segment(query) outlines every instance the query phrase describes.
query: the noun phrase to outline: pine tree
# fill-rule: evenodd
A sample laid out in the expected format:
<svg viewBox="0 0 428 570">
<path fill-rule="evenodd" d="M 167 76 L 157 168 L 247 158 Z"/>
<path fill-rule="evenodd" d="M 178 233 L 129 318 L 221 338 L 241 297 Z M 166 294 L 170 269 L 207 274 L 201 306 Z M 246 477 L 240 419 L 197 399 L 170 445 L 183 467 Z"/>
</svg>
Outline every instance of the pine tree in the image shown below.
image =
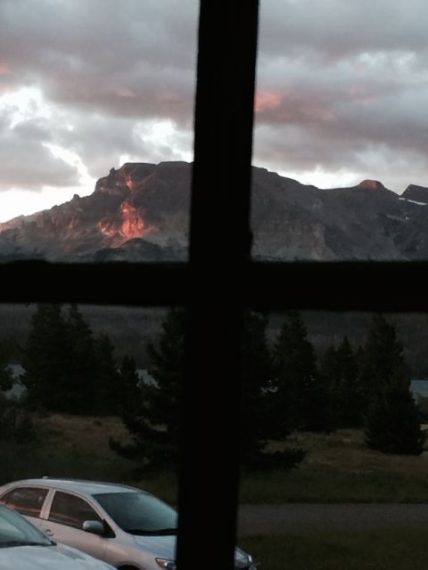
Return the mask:
<svg viewBox="0 0 428 570">
<path fill-rule="evenodd" d="M 324 380 L 328 388 L 330 394 L 331 414 L 332 421 L 336 427 L 341 428 L 358 427 L 362 427 L 362 406 L 360 390 L 358 382 L 358 361 L 350 343 L 346 335 L 341 344 L 337 347 L 330 347 L 324 354 L 320 364 L 320 373 Z"/>
<path fill-rule="evenodd" d="M 120 376 L 114 355 L 114 347 L 109 336 L 103 332 L 94 341 L 95 364 L 94 375 L 94 409 L 95 413 L 103 415 L 117 415 L 120 411 Z"/>
<path fill-rule="evenodd" d="M 376 395 L 387 387 L 399 387 L 408 388 L 410 380 L 410 375 L 408 367 L 403 357 L 403 347 L 397 340 L 395 327 L 379 314 L 373 316 L 370 325 L 367 339 L 361 351 L 361 363 L 359 377 L 362 400 L 366 411 Z"/>
<path fill-rule="evenodd" d="M 147 350 L 150 362 L 148 372 L 154 379 L 153 383 L 139 382 L 138 387 L 139 396 L 134 406 L 130 409 L 122 409 L 122 418 L 132 436 L 132 444 L 124 445 L 111 438 L 110 446 L 120 454 L 144 463 L 146 469 L 155 469 L 166 466 L 173 469 L 177 466 L 177 459 L 179 432 L 179 415 L 180 395 L 184 380 L 184 349 L 186 322 L 186 315 L 184 309 L 171 307 L 162 325 L 162 331 L 157 347 L 152 341 L 148 345 Z"/>
<path fill-rule="evenodd" d="M 274 372 L 273 359 L 266 340 L 266 328 L 269 321 L 265 315 L 251 311 L 246 311 L 244 318 L 242 345 L 243 402 L 241 417 L 242 421 L 241 432 L 241 452 L 243 465 L 253 468 L 275 467 L 280 468 L 290 468 L 295 466 L 303 459 L 305 452 L 300 449 L 291 449 L 281 452 L 271 453 L 267 447 L 269 442 L 274 440 L 283 442 L 289 434 L 289 425 L 278 420 L 281 416 L 277 414 L 277 388 L 274 381 Z"/>
<path fill-rule="evenodd" d="M 366 418 L 366 442 L 368 446 L 386 453 L 412 455 L 420 455 L 424 449 L 425 435 L 420 426 L 420 417 L 417 407 L 409 390 L 405 388 L 396 386 L 389 388 L 377 395 L 369 408 Z"/>
<path fill-rule="evenodd" d="M 360 375 L 366 407 L 366 426 L 365 431 L 367 444 L 371 447 L 387 453 L 413 454 L 418 455 L 423 451 L 424 435 L 421 430 L 417 407 L 410 393 L 410 375 L 403 356 L 403 348 L 396 338 L 395 327 L 391 324 L 381 315 L 375 315 L 372 320 L 367 341 L 364 348 L 362 366 Z"/>
<path fill-rule="evenodd" d="M 23 366 L 25 370 L 23 381 L 27 389 L 28 402 L 33 406 L 43 408 L 50 411 L 70 411 L 69 400 L 70 381 L 69 370 L 71 363 L 69 347 L 67 325 L 61 313 L 61 305 L 51 304 L 38 304 L 37 309 L 31 320 L 31 329 L 24 350 Z"/>
<path fill-rule="evenodd" d="M 286 316 L 274 347 L 276 395 L 278 424 L 280 432 L 286 433 L 293 429 L 303 429 L 313 431 L 329 431 L 331 427 L 328 392 L 327 387 L 318 373 L 314 349 L 307 337 L 306 327 L 298 311 L 289 311 Z"/>
<path fill-rule="evenodd" d="M 8 422 L 11 405 L 4 393 L 12 387 L 12 378 L 11 373 L 8 367 L 9 361 L 9 353 L 5 344 L 6 343 L 0 343 L 0 439 L 9 436 Z"/>
<path fill-rule="evenodd" d="M 132 413 L 123 413 L 123 419 L 133 437 L 133 445 L 125 447 L 112 440 L 110 445 L 122 454 L 139 459 L 144 458 L 148 465 L 155 467 L 176 465 L 179 433 L 179 413 L 181 394 L 185 371 L 185 353 L 184 349 L 186 322 L 186 312 L 182 309 L 175 308 L 170 310 L 163 324 L 163 330 L 157 345 L 150 343 L 148 349 L 150 364 L 148 371 L 155 380 L 154 384 L 139 383 L 140 396 L 138 409 L 134 409 Z M 242 459 L 244 465 L 262 467 L 274 462 L 279 466 L 291 467 L 304 457 L 302 451 L 298 450 L 288 454 L 270 456 L 266 451 L 266 444 L 271 437 L 278 438 L 274 404 L 275 396 L 272 381 L 272 363 L 265 336 L 266 318 L 249 311 L 246 316 L 243 338 L 243 401 L 241 413 Z"/>
<path fill-rule="evenodd" d="M 92 331 L 89 325 L 84 319 L 76 304 L 72 304 L 69 308 L 67 321 L 66 322 L 67 328 L 68 342 L 71 360 L 69 367 L 69 387 L 68 394 L 70 410 L 76 413 L 93 413 L 96 394 L 94 392 L 95 387 L 94 385 L 97 366 L 96 359 L 94 341 Z"/>
<path fill-rule="evenodd" d="M 80 414 L 118 414 L 121 407 L 120 377 L 114 355 L 114 348 L 108 335 L 102 333 L 95 339 L 90 326 L 85 320 L 76 305 L 72 304 L 64 317 L 61 305 L 39 304 L 32 318 L 30 332 L 24 350 L 23 366 L 25 370 L 24 381 L 27 388 L 28 401 L 32 407 L 37 407 L 53 412 L 64 412 Z"/>
<path fill-rule="evenodd" d="M 10 370 L 8 366 L 10 362 L 10 357 L 11 351 L 9 343 L 5 342 L 0 342 L 0 391 L 5 391 L 9 390 L 12 386 L 12 375 Z"/>
<path fill-rule="evenodd" d="M 136 414 L 139 406 L 139 402 L 141 395 L 140 380 L 134 358 L 128 356 L 124 356 L 119 369 L 120 385 L 119 393 L 117 394 L 119 402 L 119 415 L 124 416 L 126 415 L 131 416 Z"/>
</svg>

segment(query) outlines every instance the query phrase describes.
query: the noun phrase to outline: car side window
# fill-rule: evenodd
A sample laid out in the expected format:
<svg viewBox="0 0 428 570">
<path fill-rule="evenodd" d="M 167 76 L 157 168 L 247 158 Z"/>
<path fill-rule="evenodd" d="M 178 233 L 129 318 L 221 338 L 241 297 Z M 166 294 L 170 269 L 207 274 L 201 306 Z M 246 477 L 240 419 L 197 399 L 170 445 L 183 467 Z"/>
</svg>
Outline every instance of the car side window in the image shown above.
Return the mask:
<svg viewBox="0 0 428 570">
<path fill-rule="evenodd" d="M 48 492 L 48 489 L 28 488 L 20 488 L 7 492 L 0 500 L 9 507 L 19 512 L 20 514 L 35 517 L 39 517 L 41 512 L 42 506 Z"/>
<path fill-rule="evenodd" d="M 97 514 L 86 501 L 75 496 L 67 493 L 57 491 L 54 496 L 51 506 L 49 516 L 50 521 L 81 529 L 84 521 L 91 520 L 101 521 L 100 517 Z"/>
</svg>

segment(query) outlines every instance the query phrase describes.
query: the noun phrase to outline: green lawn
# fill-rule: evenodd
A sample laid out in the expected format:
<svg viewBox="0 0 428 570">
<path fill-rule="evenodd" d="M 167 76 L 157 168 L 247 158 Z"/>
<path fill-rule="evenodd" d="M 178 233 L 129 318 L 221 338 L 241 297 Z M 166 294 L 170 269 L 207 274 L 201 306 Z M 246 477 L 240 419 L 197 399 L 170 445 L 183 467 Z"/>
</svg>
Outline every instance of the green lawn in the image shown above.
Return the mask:
<svg viewBox="0 0 428 570">
<path fill-rule="evenodd" d="M 428 501 L 428 451 L 417 457 L 388 455 L 369 449 L 365 446 L 362 432 L 355 430 L 340 430 L 332 434 L 294 434 L 286 445 L 301 447 L 307 450 L 307 456 L 298 468 L 288 472 L 276 471 L 257 475 L 243 473 L 241 484 L 241 502 L 258 503 L 262 502 L 277 503 L 293 501 L 298 502 L 423 502 Z"/>
<path fill-rule="evenodd" d="M 298 468 L 288 472 L 242 473 L 240 499 L 242 503 L 325 502 L 428 502 L 428 452 L 416 457 L 386 455 L 369 449 L 364 444 L 362 432 L 354 430 L 341 430 L 330 435 L 321 434 L 294 434 L 286 444 L 307 449 L 307 456 Z M 169 472 L 148 476 L 131 461 L 121 458 L 108 447 L 109 437 L 125 441 L 130 437 L 119 419 L 113 417 L 99 418 L 57 415 L 34 417 L 34 429 L 37 439 L 24 445 L 1 441 L 2 467 L 0 471 L 0 483 L 24 477 L 55 476 L 66 476 L 121 481 L 146 488 L 172 503 L 176 503 L 177 489 L 176 474 Z"/>
</svg>

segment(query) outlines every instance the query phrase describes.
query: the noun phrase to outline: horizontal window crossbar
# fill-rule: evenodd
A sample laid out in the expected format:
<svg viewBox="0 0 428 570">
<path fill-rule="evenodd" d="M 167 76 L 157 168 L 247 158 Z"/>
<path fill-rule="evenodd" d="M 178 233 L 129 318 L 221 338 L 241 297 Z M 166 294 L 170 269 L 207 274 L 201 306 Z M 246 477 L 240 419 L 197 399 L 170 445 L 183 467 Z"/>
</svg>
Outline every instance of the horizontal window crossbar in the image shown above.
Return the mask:
<svg viewBox="0 0 428 570">
<path fill-rule="evenodd" d="M 199 281 L 203 283 L 203 271 L 184 263 L 140 264 L 113 263 L 99 264 L 54 264 L 38 261 L 3 264 L 0 268 L 1 289 L 0 303 L 63 302 L 93 303 L 104 305 L 164 306 L 189 304 L 197 292 L 209 304 L 220 289 L 223 293 L 230 287 L 231 296 L 238 297 L 241 305 L 268 310 L 278 310 L 290 308 L 341 311 L 349 310 L 364 311 L 395 311 L 399 312 L 428 311 L 428 262 L 308 262 L 274 263 L 249 262 L 236 271 L 232 283 L 222 266 L 211 265 L 210 273 L 213 280 L 209 290 L 197 290 Z"/>
</svg>

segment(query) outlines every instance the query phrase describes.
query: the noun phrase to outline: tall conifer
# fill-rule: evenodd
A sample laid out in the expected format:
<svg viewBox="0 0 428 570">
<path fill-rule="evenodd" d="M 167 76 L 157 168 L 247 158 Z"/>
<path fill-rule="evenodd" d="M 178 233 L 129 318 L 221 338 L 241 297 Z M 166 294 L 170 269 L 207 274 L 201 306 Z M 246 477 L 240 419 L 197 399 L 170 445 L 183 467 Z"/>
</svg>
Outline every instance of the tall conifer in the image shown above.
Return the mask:
<svg viewBox="0 0 428 570">
<path fill-rule="evenodd" d="M 372 319 L 367 341 L 364 348 L 363 359 L 360 376 L 366 404 L 366 426 L 365 431 L 367 444 L 371 447 L 387 453 L 407 454 L 418 455 L 423 452 L 424 435 L 421 430 L 418 410 L 410 392 L 410 374 L 403 356 L 403 347 L 397 339 L 395 327 L 381 315 L 375 315 Z"/>
</svg>

